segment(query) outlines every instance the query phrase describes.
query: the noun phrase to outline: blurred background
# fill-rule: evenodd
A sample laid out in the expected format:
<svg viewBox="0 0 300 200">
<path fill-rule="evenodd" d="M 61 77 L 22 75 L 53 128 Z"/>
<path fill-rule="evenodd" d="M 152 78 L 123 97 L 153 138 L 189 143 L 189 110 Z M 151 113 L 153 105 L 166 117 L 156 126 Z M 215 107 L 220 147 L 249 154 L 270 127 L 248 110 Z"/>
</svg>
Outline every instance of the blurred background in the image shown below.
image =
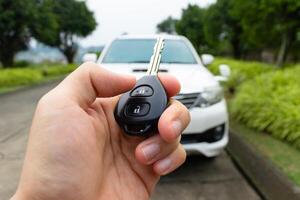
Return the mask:
<svg viewBox="0 0 300 200">
<path fill-rule="evenodd" d="M 297 189 L 300 185 L 300 46 L 300 0 L 155 0 L 149 1 L 129 0 L 125 1 L 105 0 L 0 0 L 0 107 L 0 157 L 0 174 L 7 174 L 6 178 L 0 175 L 0 197 L 11 194 L 16 186 L 18 177 L 9 176 L 8 169 L 19 169 L 20 167 L 11 168 L 11 166 L 20 166 L 21 161 L 14 164 L 5 160 L 7 147 L 5 143 L 13 136 L 7 134 L 8 126 L 12 128 L 13 121 L 5 121 L 6 116 L 18 116 L 18 112 L 13 115 L 6 102 L 12 101 L 16 98 L 26 99 L 26 93 L 13 98 L 6 95 L 19 91 L 25 86 L 39 85 L 46 82 L 60 80 L 78 66 L 86 53 L 94 53 L 99 56 L 105 45 L 117 36 L 129 34 L 144 34 L 165 33 L 185 36 L 191 41 L 198 54 L 211 54 L 216 59 L 206 67 L 216 76 L 219 72 L 219 64 L 226 64 L 231 68 L 231 74 L 227 81 L 222 84 L 229 110 L 231 132 L 252 148 L 270 164 L 283 176 L 289 186 Z M 224 160 L 204 161 L 196 156 L 188 159 L 189 165 L 179 172 L 179 180 L 175 172 L 167 181 L 190 180 L 194 178 L 194 171 L 220 174 L 219 178 L 213 179 L 223 183 L 227 167 Z M 265 181 L 244 172 L 233 172 L 238 173 L 237 177 L 243 179 L 251 194 L 243 199 L 254 199 L 270 197 L 259 189 Z M 223 155 L 235 171 L 240 171 L 236 165 L 242 168 L 247 166 L 231 160 L 239 159 L 230 143 L 227 152 Z M 155 198 L 166 199 L 163 183 Z M 234 188 L 222 191 L 229 199 L 233 199 Z M 24 148 L 18 154 L 17 158 L 22 159 Z M 193 188 L 200 190 L 201 185 L 192 184 Z M 208 180 L 199 174 L 202 183 Z M 25 118 L 28 122 L 33 111 Z M 194 192 L 195 199 L 202 195 Z M 213 190 L 205 184 L 207 191 Z M 231 183 L 233 188 L 239 183 Z M 216 171 L 209 171 L 211 167 Z"/>
</svg>

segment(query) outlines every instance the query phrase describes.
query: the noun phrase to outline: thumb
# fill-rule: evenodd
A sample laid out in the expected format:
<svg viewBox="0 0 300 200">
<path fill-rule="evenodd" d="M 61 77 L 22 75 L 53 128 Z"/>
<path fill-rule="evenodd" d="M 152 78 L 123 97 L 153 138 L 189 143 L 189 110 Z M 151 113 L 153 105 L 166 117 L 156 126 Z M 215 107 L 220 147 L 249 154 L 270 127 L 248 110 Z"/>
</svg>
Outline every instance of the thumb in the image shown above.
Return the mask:
<svg viewBox="0 0 300 200">
<path fill-rule="evenodd" d="M 102 68 L 98 65 L 94 63 L 84 63 L 73 72 L 66 78 L 52 91 L 63 99 L 68 100 L 74 101 L 82 107 L 86 107 L 93 103 L 97 97 L 108 97 L 115 96 L 119 94 L 123 93 L 131 89 L 134 85 L 136 81 L 133 76 L 125 75 L 120 75 L 109 71 Z"/>
</svg>

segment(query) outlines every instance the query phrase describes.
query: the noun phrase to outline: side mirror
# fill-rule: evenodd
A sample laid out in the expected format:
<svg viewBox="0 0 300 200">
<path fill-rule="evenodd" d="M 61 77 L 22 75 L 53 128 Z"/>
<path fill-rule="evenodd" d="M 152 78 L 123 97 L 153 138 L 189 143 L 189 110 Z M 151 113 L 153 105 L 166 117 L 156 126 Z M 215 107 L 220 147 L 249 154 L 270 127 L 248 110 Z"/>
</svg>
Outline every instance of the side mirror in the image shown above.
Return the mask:
<svg viewBox="0 0 300 200">
<path fill-rule="evenodd" d="M 228 78 L 231 74 L 231 70 L 229 66 L 225 64 L 221 64 L 220 66 L 219 64 L 219 71 L 221 75 L 222 76 Z"/>
<path fill-rule="evenodd" d="M 213 56 L 209 54 L 202 54 L 201 57 L 201 59 L 203 63 L 205 66 L 211 64 L 214 60 L 214 56 Z"/>
<path fill-rule="evenodd" d="M 86 53 L 82 58 L 82 62 L 96 62 L 97 60 L 97 55 L 93 53 Z"/>
<path fill-rule="evenodd" d="M 231 74 L 231 70 L 229 66 L 225 64 L 221 64 L 220 66 L 219 64 L 219 71 L 220 75 L 219 76 L 215 76 L 215 79 L 219 82 L 226 82 Z"/>
</svg>

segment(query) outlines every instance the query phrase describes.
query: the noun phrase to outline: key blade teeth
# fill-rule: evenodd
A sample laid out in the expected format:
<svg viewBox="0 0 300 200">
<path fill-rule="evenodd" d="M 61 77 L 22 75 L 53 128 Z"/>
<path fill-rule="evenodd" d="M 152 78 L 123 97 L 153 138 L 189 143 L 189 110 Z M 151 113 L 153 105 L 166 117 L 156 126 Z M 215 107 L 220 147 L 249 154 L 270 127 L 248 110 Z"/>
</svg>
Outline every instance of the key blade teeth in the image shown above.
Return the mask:
<svg viewBox="0 0 300 200">
<path fill-rule="evenodd" d="M 150 75 L 156 75 L 158 72 L 161 59 L 161 54 L 163 50 L 165 45 L 164 38 L 162 37 L 158 37 L 155 46 L 154 44 L 153 55 L 151 57 L 150 64 L 149 68 L 147 72 Z"/>
</svg>

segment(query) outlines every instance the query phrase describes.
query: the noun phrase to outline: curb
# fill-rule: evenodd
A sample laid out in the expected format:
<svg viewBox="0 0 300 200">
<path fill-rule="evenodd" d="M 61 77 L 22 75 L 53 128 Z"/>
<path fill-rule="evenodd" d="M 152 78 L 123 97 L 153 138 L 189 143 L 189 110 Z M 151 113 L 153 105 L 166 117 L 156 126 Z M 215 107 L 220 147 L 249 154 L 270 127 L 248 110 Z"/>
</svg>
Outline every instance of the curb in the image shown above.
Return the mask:
<svg viewBox="0 0 300 200">
<path fill-rule="evenodd" d="M 253 146 L 248 143 L 242 138 L 238 134 L 234 133 L 234 130 L 230 130 L 230 140 L 227 149 L 230 155 L 257 190 L 265 199 L 270 200 L 300 200 L 300 188 L 294 184 L 275 166 L 265 157 L 256 150 Z"/>
<path fill-rule="evenodd" d="M 50 84 L 58 83 L 62 81 L 65 77 L 66 76 L 61 76 L 63 77 L 59 77 L 49 80 L 47 80 L 40 82 L 29 85 L 21 86 L 13 90 L 1 93 L 0 92 L 0 97 L 8 96 L 8 95 L 18 92 L 20 92 L 36 88 L 37 87 L 38 87 Z"/>
</svg>

